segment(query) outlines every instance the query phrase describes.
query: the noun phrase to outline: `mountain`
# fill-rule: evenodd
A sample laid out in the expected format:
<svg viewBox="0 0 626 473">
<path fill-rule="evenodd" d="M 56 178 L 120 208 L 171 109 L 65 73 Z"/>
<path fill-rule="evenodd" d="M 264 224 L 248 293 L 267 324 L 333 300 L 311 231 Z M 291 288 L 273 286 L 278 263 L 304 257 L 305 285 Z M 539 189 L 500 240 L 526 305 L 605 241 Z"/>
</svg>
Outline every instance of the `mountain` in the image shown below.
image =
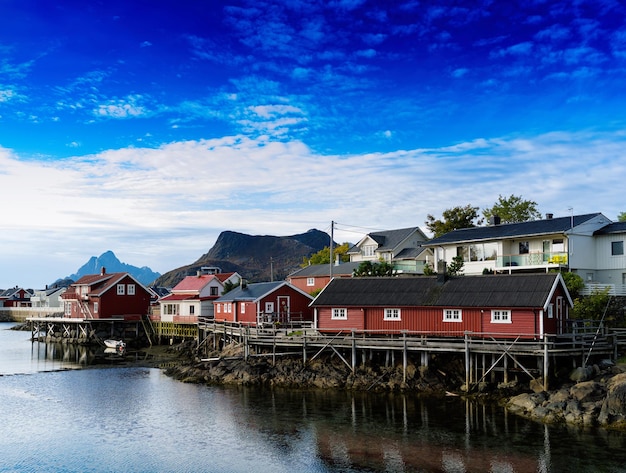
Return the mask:
<svg viewBox="0 0 626 473">
<path fill-rule="evenodd" d="M 314 229 L 304 233 L 288 236 L 275 236 L 267 235 L 259 236 L 249 235 L 232 231 L 225 231 L 221 233 L 213 247 L 193 263 L 173 270 L 166 273 L 155 281 L 155 285 L 172 287 L 186 276 L 195 274 L 202 266 L 217 266 L 224 272 L 237 272 L 250 282 L 281 280 L 298 268 L 304 258 L 308 257 L 329 245 L 330 241 L 327 233 Z"/>
<path fill-rule="evenodd" d="M 149 285 L 156 279 L 161 276 L 160 273 L 152 271 L 150 268 L 145 266 L 140 268 L 135 266 L 120 262 L 113 252 L 109 250 L 102 254 L 98 257 L 92 256 L 87 263 L 80 267 L 76 273 L 55 282 L 52 286 L 57 286 L 66 285 L 67 281 L 73 282 L 86 275 L 100 273 L 101 269 L 104 267 L 108 273 L 122 272 L 126 272 L 130 274 L 141 283 L 145 285 Z"/>
</svg>

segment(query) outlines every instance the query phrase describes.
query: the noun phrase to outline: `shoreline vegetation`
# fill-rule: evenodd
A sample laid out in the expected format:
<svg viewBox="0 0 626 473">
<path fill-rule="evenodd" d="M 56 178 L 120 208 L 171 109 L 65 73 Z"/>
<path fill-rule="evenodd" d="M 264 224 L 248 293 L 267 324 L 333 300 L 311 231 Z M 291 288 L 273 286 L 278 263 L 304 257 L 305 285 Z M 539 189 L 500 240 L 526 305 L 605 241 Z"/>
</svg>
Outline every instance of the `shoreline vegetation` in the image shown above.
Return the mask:
<svg viewBox="0 0 626 473">
<path fill-rule="evenodd" d="M 195 343 L 187 342 L 171 348 L 178 356 L 178 361 L 163 369 L 165 374 L 181 382 L 212 385 L 249 385 L 296 389 L 330 389 L 375 392 L 396 392 L 435 397 L 456 396 L 483 402 L 496 402 L 515 415 L 547 424 L 562 424 L 585 428 L 601 428 L 626 431 L 626 363 L 615 364 L 609 360 L 583 368 L 575 368 L 567 377 L 556 382 L 557 388 L 544 392 L 539 382 L 512 382 L 495 385 L 481 383 L 467 394 L 464 384 L 464 373 L 462 363 L 452 357 L 438 356 L 428 368 L 409 364 L 404 379 L 402 366 L 387 366 L 373 363 L 352 372 L 339 357 L 332 354 L 321 356 L 303 366 L 302 360 L 295 357 L 256 356 L 244 361 L 241 347 L 233 344 L 202 359 L 196 356 Z"/>
</svg>

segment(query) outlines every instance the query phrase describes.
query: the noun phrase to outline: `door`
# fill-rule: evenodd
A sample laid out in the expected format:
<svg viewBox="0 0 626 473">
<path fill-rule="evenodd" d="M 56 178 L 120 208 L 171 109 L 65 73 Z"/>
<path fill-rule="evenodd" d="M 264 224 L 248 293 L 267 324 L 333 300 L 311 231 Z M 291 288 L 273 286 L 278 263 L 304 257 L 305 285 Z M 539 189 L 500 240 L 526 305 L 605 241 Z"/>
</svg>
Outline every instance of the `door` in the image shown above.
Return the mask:
<svg viewBox="0 0 626 473">
<path fill-rule="evenodd" d="M 290 321 L 290 300 L 289 296 L 278 296 L 277 299 L 278 304 L 279 320 L 282 324 Z"/>
</svg>

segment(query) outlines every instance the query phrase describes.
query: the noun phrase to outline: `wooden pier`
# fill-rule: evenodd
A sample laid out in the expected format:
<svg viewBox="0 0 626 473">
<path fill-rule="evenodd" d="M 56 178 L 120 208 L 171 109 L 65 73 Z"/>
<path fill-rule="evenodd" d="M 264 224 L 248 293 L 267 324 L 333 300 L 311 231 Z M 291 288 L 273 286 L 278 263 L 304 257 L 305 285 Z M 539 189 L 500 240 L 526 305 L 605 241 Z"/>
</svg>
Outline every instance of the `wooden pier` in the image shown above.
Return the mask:
<svg viewBox="0 0 626 473">
<path fill-rule="evenodd" d="M 572 369 L 581 366 L 587 366 L 601 359 L 616 359 L 619 345 L 616 334 L 608 334 L 598 331 L 597 327 L 585 326 L 571 334 L 563 335 L 547 335 L 541 338 L 532 334 L 522 334 L 514 338 L 502 339 L 495 334 L 466 332 L 458 338 L 435 333 L 402 332 L 394 334 L 385 334 L 372 331 L 359 332 L 355 331 L 323 334 L 308 325 L 280 327 L 271 326 L 259 327 L 235 323 L 204 321 L 198 324 L 198 350 L 218 349 L 230 343 L 242 345 L 245 360 L 251 356 L 270 356 L 274 362 L 276 357 L 286 355 L 301 356 L 304 364 L 325 352 L 332 352 L 341 359 L 350 370 L 354 371 L 359 364 L 364 365 L 375 356 L 384 356 L 385 364 L 397 365 L 401 359 L 405 382 L 408 364 L 427 367 L 431 356 L 437 354 L 452 354 L 463 358 L 465 369 L 465 389 L 470 390 L 483 381 L 508 383 L 514 377 L 524 376 L 539 383 L 547 390 L 551 373 L 555 373 L 558 368 Z"/>
</svg>

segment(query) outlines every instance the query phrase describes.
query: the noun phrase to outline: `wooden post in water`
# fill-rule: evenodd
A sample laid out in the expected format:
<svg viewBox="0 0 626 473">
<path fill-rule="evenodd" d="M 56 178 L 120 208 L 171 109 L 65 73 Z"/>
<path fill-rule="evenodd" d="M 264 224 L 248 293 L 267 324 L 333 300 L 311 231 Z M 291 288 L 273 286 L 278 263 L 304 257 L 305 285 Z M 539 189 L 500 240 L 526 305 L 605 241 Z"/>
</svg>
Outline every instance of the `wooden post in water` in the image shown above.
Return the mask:
<svg viewBox="0 0 626 473">
<path fill-rule="evenodd" d="M 407 342 L 406 333 L 407 332 L 403 331 L 403 383 L 406 383 L 407 367 L 408 363 L 407 348 Z"/>
<path fill-rule="evenodd" d="M 548 338 L 544 334 L 543 339 L 543 390 L 546 391 L 548 390 L 548 369 L 550 364 L 550 360 L 548 357 Z"/>
<path fill-rule="evenodd" d="M 351 333 L 352 337 L 352 341 L 351 358 L 351 364 L 352 370 L 354 373 L 356 366 L 356 359 L 357 355 L 356 348 L 355 331 L 353 329 Z"/>
<path fill-rule="evenodd" d="M 466 392 L 469 392 L 470 388 L 470 354 L 469 341 L 469 337 L 466 331 L 464 335 L 465 349 L 465 376 Z"/>
<path fill-rule="evenodd" d="M 306 348 L 307 350 L 306 335 L 306 329 L 304 329 L 303 334 L 303 365 L 306 365 L 307 361 L 307 355 Z"/>
</svg>

